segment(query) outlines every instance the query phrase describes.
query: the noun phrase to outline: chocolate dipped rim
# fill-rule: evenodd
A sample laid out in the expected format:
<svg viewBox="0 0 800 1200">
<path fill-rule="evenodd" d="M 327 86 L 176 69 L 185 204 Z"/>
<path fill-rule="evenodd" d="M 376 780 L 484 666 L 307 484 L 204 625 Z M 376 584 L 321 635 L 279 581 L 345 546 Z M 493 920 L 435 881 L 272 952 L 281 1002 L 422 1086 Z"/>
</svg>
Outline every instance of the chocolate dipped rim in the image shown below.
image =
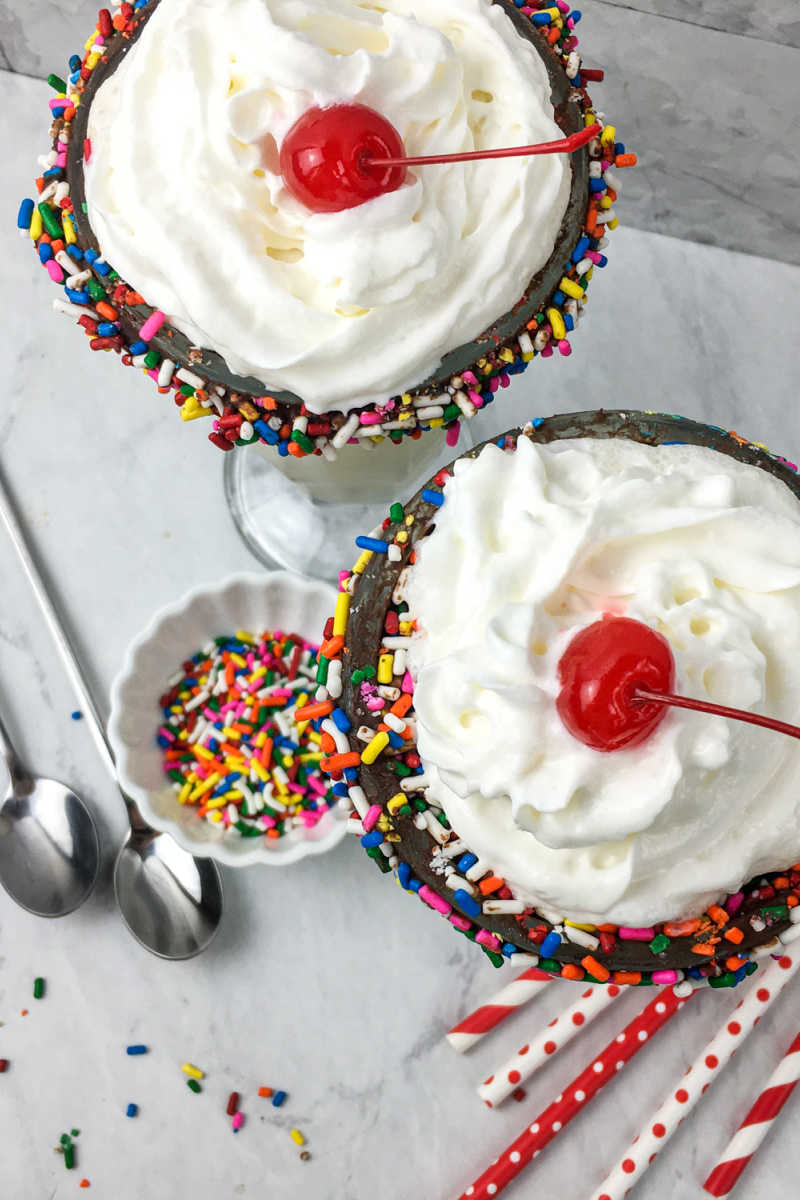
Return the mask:
<svg viewBox="0 0 800 1200">
<path fill-rule="evenodd" d="M 487 894 L 458 895 L 430 865 L 435 853 L 443 854 L 458 835 L 438 809 L 427 807 L 423 791 L 413 793 L 409 779 L 421 769 L 414 742 L 405 741 L 400 748 L 385 744 L 375 761 L 362 762 L 344 779 L 364 790 L 358 807 L 380 806 L 381 817 L 362 843 L 384 872 L 396 867 L 401 883 L 443 914 L 472 940 L 477 940 L 497 965 L 517 950 L 536 954 L 547 938 L 541 967 L 570 978 L 629 983 L 670 981 L 658 973 L 684 971 L 697 978 L 704 975 L 713 986 L 732 986 L 756 967 L 750 960 L 753 951 L 772 943 L 790 924 L 790 910 L 800 904 L 800 865 L 754 879 L 738 893 L 691 920 L 660 923 L 631 941 L 619 936 L 614 925 L 591 930 L 601 943 L 595 950 L 569 940 L 570 927 L 559 926 L 560 935 L 551 936 L 552 923 L 531 908 L 518 915 L 486 915 L 480 902 L 501 895 L 504 881 L 493 881 Z M 441 471 L 402 508 L 395 505 L 380 537 L 395 548 L 392 555 L 366 551 L 354 567 L 352 597 L 343 634 L 342 665 L 343 692 L 339 704 L 351 722 L 350 749 L 362 755 L 365 739 L 356 737 L 355 730 L 376 729 L 376 714 L 367 708 L 359 684 L 379 662 L 388 614 L 397 614 L 402 597 L 403 577 L 416 544 L 434 529 L 441 493 L 452 464 Z M 490 440 L 511 451 L 523 435 L 540 444 L 564 438 L 626 438 L 646 444 L 681 443 L 706 447 L 764 470 L 781 481 L 800 499 L 800 479 L 793 465 L 731 432 L 676 416 L 603 410 L 553 416 Z M 470 847 L 462 842 L 450 860 L 456 865 Z M 475 458 L 488 443 L 482 443 L 463 457 Z M 486 883 L 493 873 L 485 868 L 481 878 Z M 391 682 L 399 690 L 402 680 L 396 675 Z M 389 616 L 389 628 L 396 628 L 396 616 Z M 407 790 L 404 803 L 399 794 L 404 784 Z"/>
<path fill-rule="evenodd" d="M 210 439 L 222 449 L 258 441 L 291 444 L 295 456 L 318 452 L 354 414 L 333 412 L 318 415 L 307 412 L 300 397 L 286 391 L 264 396 L 264 383 L 232 374 L 219 354 L 207 348 L 192 346 L 184 335 L 166 323 L 143 344 L 139 332 L 154 310 L 113 272 L 113 264 L 93 265 L 101 250 L 86 214 L 84 167 L 89 110 L 95 94 L 128 53 L 161 0 L 153 0 L 136 11 L 124 4 L 99 52 L 90 52 L 83 61 L 77 81 L 66 88 L 80 91 L 81 101 L 68 117 L 58 116 L 52 130 L 54 149 L 68 128 L 66 171 L 78 249 L 90 252 L 92 277 L 86 300 L 73 302 L 90 304 L 105 298 L 114 310 L 118 332 L 100 339 L 94 348 L 119 350 L 127 363 L 146 367 L 164 390 L 176 387 L 184 419 L 216 413 L 218 419 Z M 633 158 L 614 142 L 611 127 L 607 136 L 570 155 L 572 181 L 569 199 L 554 248 L 546 264 L 532 278 L 522 298 L 481 336 L 449 352 L 436 372 L 402 397 L 388 398 L 385 406 L 353 410 L 357 414 L 371 413 L 370 435 L 402 440 L 402 434 L 452 424 L 492 400 L 498 377 L 522 371 L 538 353 L 551 354 L 555 343 L 563 355 L 570 352 L 567 335 L 574 325 L 593 267 L 606 265 L 598 250 L 605 227 L 603 219 L 604 173 L 612 162 L 625 167 Z M 553 18 L 553 10 L 520 12 L 512 0 L 492 0 L 502 7 L 520 34 L 533 45 L 548 71 L 555 119 L 565 135 L 577 132 L 596 119 L 581 76 L 569 12 Z M 181 380 L 159 370 L 165 359 L 188 374 Z M 433 405 L 443 408 L 441 417 L 417 418 L 416 410 Z M 412 404 L 423 395 L 430 405 Z M 591 160 L 598 165 L 590 181 Z M 460 377 L 471 372 L 468 387 Z"/>
</svg>

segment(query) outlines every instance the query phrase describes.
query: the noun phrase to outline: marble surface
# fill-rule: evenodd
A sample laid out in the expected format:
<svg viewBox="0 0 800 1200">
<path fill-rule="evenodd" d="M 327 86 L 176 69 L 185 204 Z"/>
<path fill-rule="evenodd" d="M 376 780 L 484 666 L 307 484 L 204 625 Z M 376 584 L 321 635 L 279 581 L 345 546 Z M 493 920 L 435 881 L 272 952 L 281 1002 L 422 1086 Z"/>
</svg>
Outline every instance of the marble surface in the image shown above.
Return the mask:
<svg viewBox="0 0 800 1200">
<path fill-rule="evenodd" d="M 496 970 L 449 926 L 378 874 L 351 838 L 324 861 L 285 869 L 226 872 L 226 914 L 216 944 L 198 961 L 165 965 L 134 945 L 116 914 L 109 880 L 112 855 L 124 831 L 122 807 L 82 725 L 69 719 L 74 702 L 7 539 L 0 535 L 0 704 L 28 762 L 81 790 L 98 817 L 107 864 L 95 895 L 80 912 L 55 923 L 33 919 L 0 894 L 0 1050 L 11 1066 L 0 1078 L 0 1194 L 16 1200 L 65 1200 L 85 1175 L 97 1200 L 172 1200 L 179 1193 L 201 1200 L 270 1196 L 300 1200 L 446 1200 L 457 1195 L 560 1090 L 646 998 L 629 995 L 529 1084 L 525 1102 L 491 1113 L 477 1100 L 473 1087 L 575 994 L 561 983 L 464 1059 L 441 1042 L 444 1031 L 514 972 Z M 15 115 L 0 213 L 7 306 L 1 336 L 0 461 L 99 688 L 105 693 L 128 642 L 157 607 L 194 584 L 255 563 L 238 540 L 223 502 L 221 455 L 207 443 L 202 421 L 182 427 L 172 407 L 135 373 L 87 350 L 80 332 L 50 309 L 54 289 L 12 227 L 19 198 L 28 191 L 46 91 L 38 81 L 0 75 L 1 109 Z M 592 303 L 569 361 L 540 361 L 475 424 L 475 436 L 489 435 L 525 416 L 597 405 L 667 409 L 730 426 L 799 459 L 794 352 L 800 309 L 800 269 L 622 228 L 613 237 L 608 270 L 592 285 Z M 737 1000 L 733 994 L 703 993 L 508 1191 L 509 1200 L 532 1195 L 583 1200 Z M 652 1169 L 640 1192 L 650 1200 L 702 1200 L 701 1182 L 759 1086 L 796 1032 L 797 994 L 784 996 Z M 790 1131 L 800 1112 L 798 1096 L 741 1188 L 750 1200 L 788 1194 L 800 1173 L 800 1144 Z M 79 1127 L 77 1170 L 69 1175 L 53 1149 L 61 1131 Z M 223 1110 L 231 1089 L 240 1090 L 246 1125 L 234 1138 Z M 207 1070 L 202 1096 L 189 1094 L 179 1067 L 187 1058 Z M 280 1112 L 255 1096 L 259 1084 L 285 1088 L 290 1098 Z M 292 1126 L 307 1134 L 312 1160 L 304 1164 L 287 1134 Z M 147 1057 L 127 1058 L 123 1048 L 133 1040 L 150 1045 Z M 47 978 L 46 998 L 31 999 L 36 975 Z M 141 1106 L 136 1121 L 123 1115 L 129 1100 Z"/>
<path fill-rule="evenodd" d="M 796 0 L 638 0 L 597 0 L 586 4 L 578 32 L 588 66 L 605 68 L 607 81 L 590 89 L 594 100 L 617 125 L 620 137 L 641 156 L 640 169 L 628 173 L 623 218 L 636 227 L 800 264 L 800 207 L 797 202 L 797 180 L 800 175 L 800 138 L 788 136 L 793 114 L 800 110 L 800 17 Z M 97 12 L 89 0 L 0 0 L 0 64 L 39 78 L 63 69 L 67 57 L 82 46 Z"/>
</svg>

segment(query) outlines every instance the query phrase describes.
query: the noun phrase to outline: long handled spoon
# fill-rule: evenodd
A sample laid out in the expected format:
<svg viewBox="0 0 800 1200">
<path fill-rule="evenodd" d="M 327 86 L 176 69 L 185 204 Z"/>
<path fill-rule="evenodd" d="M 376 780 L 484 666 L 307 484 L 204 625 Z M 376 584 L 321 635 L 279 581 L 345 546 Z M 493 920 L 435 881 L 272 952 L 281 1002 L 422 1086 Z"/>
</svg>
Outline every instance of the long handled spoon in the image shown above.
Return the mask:
<svg viewBox="0 0 800 1200">
<path fill-rule="evenodd" d="M 114 872 L 115 895 L 123 919 L 130 932 L 146 949 L 162 958 L 178 960 L 192 957 L 206 948 L 216 932 L 222 915 L 222 888 L 219 870 L 210 858 L 197 858 L 181 848 L 170 835 L 153 831 L 144 821 L 133 801 L 122 792 L 131 826 L 117 857 Z M 114 759 L 104 725 L 77 658 L 34 561 L 4 485 L 0 477 L 0 513 L 22 563 L 82 709 L 97 748 L 116 783 L 117 779 Z M 66 802 L 67 788 L 60 800 L 51 788 L 52 798 L 38 805 L 32 825 L 14 821 L 17 839 L 24 833 L 33 893 L 36 878 L 46 879 L 53 866 L 45 845 L 67 824 L 67 814 L 79 812 L 80 801 Z M 86 834 L 82 840 L 74 840 L 74 853 L 61 856 L 68 890 L 84 888 L 89 859 L 80 859 L 88 844 Z M 5 869 L 0 855 L 0 876 L 7 887 Z M 6 816 L 8 797 L 0 817 Z M 17 811 L 11 806 L 9 818 Z"/>
</svg>

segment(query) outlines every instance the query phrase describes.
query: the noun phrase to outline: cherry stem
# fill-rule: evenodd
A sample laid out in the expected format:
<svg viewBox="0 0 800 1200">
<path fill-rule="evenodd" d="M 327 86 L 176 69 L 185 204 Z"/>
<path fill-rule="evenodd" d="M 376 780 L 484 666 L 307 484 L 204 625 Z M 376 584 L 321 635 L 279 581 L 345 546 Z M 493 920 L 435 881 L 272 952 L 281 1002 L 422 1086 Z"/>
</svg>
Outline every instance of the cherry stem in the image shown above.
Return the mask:
<svg viewBox="0 0 800 1200">
<path fill-rule="evenodd" d="M 585 145 L 602 131 L 602 125 L 594 124 L 585 129 L 560 140 L 523 146 L 430 156 L 385 158 L 373 157 L 367 152 L 360 160 L 365 168 L 384 168 L 398 166 L 411 166 L 459 162 L 561 153 L 572 153 Z"/>
<path fill-rule="evenodd" d="M 800 740 L 800 727 L 747 711 L 665 692 L 653 692 L 638 686 L 633 693 L 633 700 L 655 702 L 729 718 L 776 731 Z"/>
</svg>

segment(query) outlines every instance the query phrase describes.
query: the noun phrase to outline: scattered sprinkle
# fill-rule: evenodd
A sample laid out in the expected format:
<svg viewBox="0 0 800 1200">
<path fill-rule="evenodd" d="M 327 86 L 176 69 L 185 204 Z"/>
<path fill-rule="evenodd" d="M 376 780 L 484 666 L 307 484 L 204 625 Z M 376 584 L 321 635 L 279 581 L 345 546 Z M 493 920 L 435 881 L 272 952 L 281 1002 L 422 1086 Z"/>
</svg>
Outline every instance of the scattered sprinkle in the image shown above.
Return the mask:
<svg viewBox="0 0 800 1200">
<path fill-rule="evenodd" d="M 184 1063 L 181 1068 L 184 1073 L 194 1079 L 199 1080 L 204 1079 L 204 1072 L 192 1064 L 188 1063 Z"/>
<path fill-rule="evenodd" d="M 33 991 L 33 996 L 36 1000 L 43 998 L 45 989 L 45 982 L 42 977 L 38 977 L 34 980 Z"/>
<path fill-rule="evenodd" d="M 272 1105 L 275 1107 L 281 1107 L 286 1099 L 288 1094 L 284 1091 L 279 1090 L 275 1092 L 272 1098 Z"/>
<path fill-rule="evenodd" d="M 127 1105 L 126 1112 L 126 1116 L 129 1118 L 135 1118 L 138 1114 L 138 1105 L 132 1102 Z"/>
<path fill-rule="evenodd" d="M 148 1047 L 143 1044 L 134 1044 L 127 1046 L 126 1051 L 127 1055 L 132 1056 L 145 1055 L 148 1051 Z"/>
<path fill-rule="evenodd" d="M 189 1089 L 195 1093 L 200 1093 L 202 1090 L 200 1085 L 196 1079 L 191 1078 L 186 1081 Z"/>
</svg>

